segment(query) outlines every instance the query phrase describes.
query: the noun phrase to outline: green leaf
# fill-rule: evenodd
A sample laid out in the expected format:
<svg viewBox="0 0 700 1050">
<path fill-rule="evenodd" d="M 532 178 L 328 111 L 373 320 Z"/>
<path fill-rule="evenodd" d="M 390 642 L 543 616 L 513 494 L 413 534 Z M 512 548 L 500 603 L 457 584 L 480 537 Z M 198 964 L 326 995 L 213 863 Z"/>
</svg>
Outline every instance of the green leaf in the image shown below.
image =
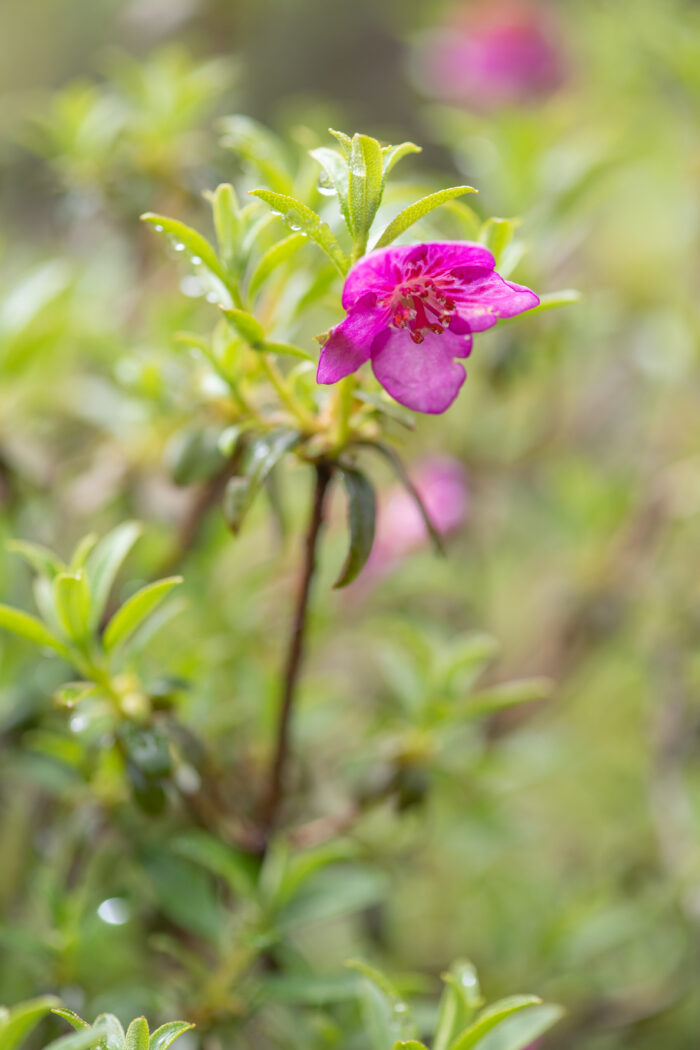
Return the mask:
<svg viewBox="0 0 700 1050">
<path fill-rule="evenodd" d="M 96 628 L 102 617 L 116 576 L 123 562 L 142 532 L 142 526 L 133 520 L 121 524 L 104 536 L 91 553 L 86 563 L 86 570 L 92 595 L 91 614 L 91 626 Z"/>
<path fill-rule="evenodd" d="M 321 165 L 330 185 L 335 191 L 342 214 L 349 232 L 353 234 L 353 229 L 348 202 L 349 178 L 350 173 L 347 160 L 335 150 L 325 147 L 321 147 L 310 151 L 310 155 Z"/>
<path fill-rule="evenodd" d="M 142 221 L 151 224 L 156 231 L 166 236 L 177 252 L 184 254 L 197 272 L 207 271 L 213 291 L 218 297 L 221 305 L 226 306 L 231 305 L 231 291 L 228 273 L 218 258 L 212 245 L 198 232 L 180 221 L 153 213 L 146 213 L 141 216 Z"/>
<path fill-rule="evenodd" d="M 227 523 L 235 534 L 239 531 L 244 519 L 268 475 L 280 459 L 297 444 L 300 438 L 298 431 L 285 428 L 280 428 L 251 442 L 248 447 L 242 476 L 231 478 L 227 484 L 224 494 L 223 507 Z"/>
<path fill-rule="evenodd" d="M 369 558 L 374 540 L 376 512 L 376 500 L 373 486 L 366 476 L 359 471 L 343 467 L 341 471 L 348 498 L 348 520 L 350 536 L 349 551 L 341 573 L 333 587 L 340 588 L 348 585 L 357 577 Z"/>
<path fill-rule="evenodd" d="M 451 1045 L 450 1050 L 472 1050 L 489 1032 L 515 1013 L 528 1007 L 541 1004 L 541 1000 L 533 996 L 513 996 L 494 1003 L 482 1012 L 476 1022 L 458 1036 Z"/>
<path fill-rule="evenodd" d="M 105 1031 L 102 1026 L 96 1024 L 58 1038 L 52 1041 L 46 1046 L 44 1050 L 89 1050 L 102 1044 L 105 1037 Z"/>
<path fill-rule="evenodd" d="M 307 237 L 301 233 L 293 233 L 275 244 L 264 253 L 258 262 L 250 278 L 247 292 L 253 298 L 274 270 L 288 259 L 307 242 Z"/>
<path fill-rule="evenodd" d="M 106 627 L 103 638 L 103 643 L 106 651 L 111 652 L 118 646 L 124 643 L 157 607 L 175 586 L 183 582 L 182 576 L 174 576 L 146 585 L 129 598 L 113 616 Z"/>
<path fill-rule="evenodd" d="M 233 185 L 226 183 L 222 183 L 208 196 L 212 209 L 214 223 L 220 255 L 226 269 L 235 274 L 239 267 L 239 255 L 242 236 L 242 227 L 239 204 Z"/>
<path fill-rule="evenodd" d="M 531 1050 L 538 1039 L 561 1019 L 565 1012 L 559 1005 L 544 1004 L 533 1006 L 502 1021 L 497 1028 L 480 1041 L 478 1050 Z"/>
<path fill-rule="evenodd" d="M 392 1050 L 429 1050 L 423 1043 L 416 1040 L 399 1040 L 394 1043 Z"/>
<path fill-rule="evenodd" d="M 125 1033 L 120 1021 L 114 1014 L 109 1013 L 105 1013 L 98 1016 L 95 1021 L 93 1027 L 99 1027 L 104 1030 L 102 1033 L 106 1050 L 124 1050 L 125 1037 Z"/>
<path fill-rule="evenodd" d="M 264 341 L 264 331 L 262 326 L 258 320 L 251 314 L 243 310 L 231 308 L 222 308 L 222 312 L 233 327 L 249 346 L 255 349 L 261 349 Z"/>
<path fill-rule="evenodd" d="M 348 268 L 348 262 L 337 240 L 328 225 L 309 207 L 293 197 L 263 189 L 249 191 L 281 214 L 284 220 L 293 232 L 303 232 L 317 244 L 334 264 L 343 276 Z"/>
<path fill-rule="evenodd" d="M 68 571 L 73 574 L 84 568 L 86 560 L 98 541 L 98 536 L 94 533 L 89 533 L 80 540 L 72 554 L 70 564 Z"/>
<path fill-rule="evenodd" d="M 352 150 L 352 138 L 345 133 L 329 128 L 329 133 L 339 142 L 344 156 L 349 162 Z"/>
<path fill-rule="evenodd" d="M 344 867 L 333 869 L 325 869 L 305 883 L 277 915 L 276 924 L 280 930 L 287 932 L 309 924 L 324 923 L 344 915 L 356 913 L 379 903 L 387 895 L 387 881 L 377 870 L 367 867 Z"/>
<path fill-rule="evenodd" d="M 387 246 L 416 222 L 430 212 L 444 203 L 468 193 L 477 192 L 473 187 L 465 186 L 460 186 L 446 189 L 430 194 L 401 211 L 383 232 L 374 247 L 379 248 Z"/>
<path fill-rule="evenodd" d="M 51 1013 L 58 1015 L 68 1022 L 75 1029 L 79 1031 L 90 1028 L 89 1023 L 84 1020 L 75 1012 L 67 1008 L 61 1007 L 55 1007 L 51 1009 Z"/>
<path fill-rule="evenodd" d="M 177 854 L 200 865 L 216 876 L 225 880 L 235 892 L 248 899 L 255 895 L 257 865 L 251 855 L 228 845 L 207 832 L 196 829 L 180 835 L 170 844 Z"/>
<path fill-rule="evenodd" d="M 289 356 L 306 361 L 310 361 L 315 363 L 315 358 L 306 351 L 299 347 L 286 343 L 274 342 L 266 341 L 264 345 L 264 351 L 285 356 Z"/>
<path fill-rule="evenodd" d="M 487 220 L 482 226 L 479 236 L 479 241 L 487 247 L 494 257 L 497 270 L 505 251 L 512 240 L 516 228 L 520 221 L 494 217 Z"/>
<path fill-rule="evenodd" d="M 540 312 L 559 307 L 576 303 L 581 301 L 583 297 L 579 291 L 572 289 L 567 289 L 559 291 L 545 294 L 540 297 L 540 303 L 528 311 L 529 314 Z"/>
<path fill-rule="evenodd" d="M 148 1024 L 145 1017 L 142 1016 L 132 1020 L 127 1030 L 125 1041 L 125 1050 L 149 1050 L 149 1031 Z"/>
<path fill-rule="evenodd" d="M 22 1040 L 39 1022 L 50 1011 L 60 1004 L 60 1000 L 51 996 L 45 996 L 20 1003 L 9 1009 L 8 1013 L 0 1019 L 0 1050 L 14 1050 Z"/>
<path fill-rule="evenodd" d="M 443 975 L 445 986 L 439 1003 L 438 1016 L 432 1050 L 447 1050 L 459 1033 L 471 1022 L 476 1011 L 483 1003 L 478 977 L 475 967 L 469 961 L 458 961 L 453 964 L 449 972 Z"/>
<path fill-rule="evenodd" d="M 408 1007 L 390 981 L 380 972 L 359 961 L 352 961 L 347 964 L 362 974 L 365 980 L 361 982 L 360 997 L 365 1026 L 374 1050 L 384 1050 L 398 1042 L 413 1044 L 417 1033 Z"/>
<path fill-rule="evenodd" d="M 265 126 L 246 116 L 236 115 L 224 118 L 220 123 L 224 134 L 222 145 L 233 150 L 242 158 L 257 169 L 266 184 L 275 191 L 286 194 L 293 190 L 293 183 L 287 172 L 287 160 L 284 149 L 279 139 Z"/>
<path fill-rule="evenodd" d="M 175 1040 L 187 1031 L 191 1030 L 195 1026 L 191 1023 L 182 1021 L 174 1021 L 162 1025 L 150 1035 L 149 1050 L 167 1050 Z"/>
<path fill-rule="evenodd" d="M 265 977 L 262 981 L 262 995 L 266 1001 L 288 1004 L 320 1007 L 355 999 L 358 991 L 358 979 L 356 975 L 339 974 L 335 975 L 300 974 L 285 974 L 287 975 Z"/>
<path fill-rule="evenodd" d="M 423 521 L 436 553 L 445 556 L 445 550 L 441 536 L 434 525 L 418 491 L 412 481 L 399 455 L 389 446 L 382 443 L 367 442 L 366 447 L 373 449 L 385 458 L 393 468 L 399 480 L 414 501 Z"/>
<path fill-rule="evenodd" d="M 37 573 L 51 579 L 60 572 L 66 569 L 65 564 L 48 548 L 42 545 L 26 541 L 12 540 L 7 543 L 7 549 L 22 556 L 32 567 Z"/>
<path fill-rule="evenodd" d="M 543 677 L 537 677 L 529 679 L 517 680 L 498 685 L 468 697 L 460 707 L 460 715 L 470 717 L 486 715 L 522 704 L 547 699 L 551 694 L 553 687 L 553 680 Z"/>
<path fill-rule="evenodd" d="M 18 609 L 0 603 L 0 628 L 8 631 L 33 642 L 43 647 L 51 648 L 69 662 L 71 658 L 70 653 L 62 642 L 51 633 L 39 619 Z"/>
<path fill-rule="evenodd" d="M 398 145 L 384 147 L 382 151 L 383 157 L 383 172 L 384 180 L 400 160 L 408 155 L 422 152 L 422 148 L 414 143 L 408 141 Z"/>
<path fill-rule="evenodd" d="M 383 189 L 383 161 L 381 148 L 378 141 L 366 135 L 357 134 L 353 136 L 351 153 L 349 161 L 349 192 L 348 201 L 352 232 L 363 251 L 375 216 L 381 201 Z"/>
<path fill-rule="evenodd" d="M 89 632 L 91 601 L 90 591 L 85 570 L 79 570 L 75 573 L 63 572 L 58 574 L 53 580 L 53 591 L 56 610 L 62 629 L 69 638 L 76 642 L 83 642 Z"/>
</svg>

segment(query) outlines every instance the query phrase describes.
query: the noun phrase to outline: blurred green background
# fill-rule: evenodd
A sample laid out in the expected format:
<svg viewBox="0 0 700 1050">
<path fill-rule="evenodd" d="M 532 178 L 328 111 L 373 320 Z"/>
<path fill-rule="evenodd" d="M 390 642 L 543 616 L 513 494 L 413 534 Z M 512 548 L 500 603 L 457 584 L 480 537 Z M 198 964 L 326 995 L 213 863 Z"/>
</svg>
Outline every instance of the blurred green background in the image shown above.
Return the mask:
<svg viewBox="0 0 700 1050">
<path fill-rule="evenodd" d="M 576 287 L 581 302 L 479 337 L 461 398 L 445 417 L 423 419 L 405 440 L 411 462 L 447 453 L 467 469 L 470 511 L 442 561 L 420 548 L 381 578 L 342 594 L 329 589 L 343 552 L 342 508 L 335 505 L 322 567 L 298 728 L 298 788 L 307 794 L 307 818 L 337 809 L 399 750 L 422 749 L 413 720 L 425 697 L 451 695 L 439 671 L 470 631 L 496 637 L 500 654 L 487 682 L 544 674 L 556 682 L 551 699 L 477 722 L 448 722 L 439 746 L 409 765 L 402 806 L 378 805 L 350 833 L 364 866 L 344 908 L 290 934 L 272 968 L 339 974 L 348 955 L 364 955 L 396 975 L 427 1001 L 434 989 L 412 975 L 437 975 L 458 955 L 473 959 L 489 997 L 530 990 L 569 1011 L 542 1046 L 594 1050 L 687 1050 L 700 1039 L 700 393 L 697 304 L 700 77 L 700 6 L 679 0 L 577 0 L 547 7 L 566 76 L 550 93 L 493 107 L 431 96 L 420 70 L 429 32 L 477 9 L 415 0 L 248 0 L 3 0 L 0 16 L 0 534 L 45 542 L 66 555 L 81 535 L 136 516 L 147 530 L 131 561 L 132 581 L 143 581 L 168 561 L 194 487 L 172 481 L 173 434 L 216 423 L 216 409 L 172 335 L 179 329 L 201 330 L 207 305 L 177 288 L 183 272 L 137 223 L 140 212 L 153 209 L 205 225 L 202 191 L 225 179 L 254 184 L 233 154 L 219 145 L 218 117 L 245 112 L 308 149 L 332 126 L 425 146 L 406 177 L 433 186 L 465 181 L 478 187 L 480 214 L 516 217 L 527 255 L 514 277 L 543 292 Z M 156 819 L 138 812 L 114 769 L 100 758 L 100 735 L 69 724 L 50 698 L 66 674 L 5 634 L 0 641 L 0 998 L 9 1002 L 50 989 L 89 1017 L 101 1009 L 197 1019 L 206 1045 L 360 1046 L 348 1006 L 268 1000 L 230 955 L 248 921 L 173 846 L 187 821 L 178 812 Z M 234 542 L 215 507 L 182 562 L 187 606 L 148 647 L 144 677 L 174 676 L 183 754 L 209 748 L 221 794 L 246 802 L 253 771 L 269 737 L 306 480 L 296 468 L 286 481 L 289 534 L 279 538 L 264 507 Z M 3 601 L 31 607 L 30 576 L 3 545 L 0 556 Z M 455 236 L 447 213 L 440 235 Z"/>
</svg>

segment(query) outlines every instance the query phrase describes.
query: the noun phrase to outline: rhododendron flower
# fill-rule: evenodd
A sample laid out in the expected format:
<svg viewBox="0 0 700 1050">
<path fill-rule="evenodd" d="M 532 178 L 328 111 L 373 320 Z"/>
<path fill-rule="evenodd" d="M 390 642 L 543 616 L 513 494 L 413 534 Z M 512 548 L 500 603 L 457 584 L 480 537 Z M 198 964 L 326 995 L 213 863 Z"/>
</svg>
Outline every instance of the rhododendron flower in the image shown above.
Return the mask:
<svg viewBox="0 0 700 1050">
<path fill-rule="evenodd" d="M 424 85 L 430 93 L 450 101 L 466 103 L 485 109 L 541 97 L 555 90 L 564 79 L 564 56 L 553 19 L 543 6 L 511 0 L 491 0 L 454 21 L 452 25 L 427 37 L 419 54 Z"/>
<path fill-rule="evenodd" d="M 512 317 L 537 305 L 540 299 L 529 289 L 501 278 L 494 270 L 494 258 L 483 245 L 471 242 L 436 242 L 375 250 L 362 258 L 348 271 L 341 301 L 348 316 L 330 332 L 321 352 L 317 376 L 318 383 L 331 384 L 349 375 L 370 359 L 376 378 L 392 397 L 412 410 L 435 414 L 444 412 L 454 400 L 467 374 L 458 360 L 470 356 L 473 333 L 491 328 L 499 319 Z"/>
</svg>

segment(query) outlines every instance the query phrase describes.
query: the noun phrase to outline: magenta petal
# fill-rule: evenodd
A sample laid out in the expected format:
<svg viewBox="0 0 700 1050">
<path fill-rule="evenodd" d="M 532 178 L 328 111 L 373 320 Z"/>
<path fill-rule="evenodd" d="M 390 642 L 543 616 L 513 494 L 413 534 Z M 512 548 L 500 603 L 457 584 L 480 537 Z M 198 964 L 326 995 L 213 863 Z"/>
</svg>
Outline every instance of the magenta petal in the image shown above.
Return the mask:
<svg viewBox="0 0 700 1050">
<path fill-rule="evenodd" d="M 317 372 L 317 382 L 321 384 L 332 384 L 354 372 L 369 359 L 372 344 L 376 336 L 389 323 L 388 311 L 377 308 L 375 295 L 368 294 L 361 297 L 343 321 L 332 330 L 322 349 Z"/>
<path fill-rule="evenodd" d="M 372 348 L 372 367 L 378 381 L 396 401 L 415 411 L 432 414 L 442 413 L 453 403 L 466 376 L 463 366 L 453 359 L 457 355 L 466 356 L 465 349 L 470 343 L 463 337 L 448 331 L 439 335 L 429 332 L 421 344 L 416 344 L 406 330 L 387 329 L 377 337 Z"/>
<path fill-rule="evenodd" d="M 523 286 L 505 280 L 494 271 L 485 267 L 457 267 L 452 274 L 464 284 L 456 295 L 458 314 L 469 322 L 473 331 L 480 331 L 495 324 L 497 319 L 515 316 L 539 304 L 539 298 L 535 293 Z M 489 315 L 493 318 L 489 323 L 483 323 Z"/>
</svg>

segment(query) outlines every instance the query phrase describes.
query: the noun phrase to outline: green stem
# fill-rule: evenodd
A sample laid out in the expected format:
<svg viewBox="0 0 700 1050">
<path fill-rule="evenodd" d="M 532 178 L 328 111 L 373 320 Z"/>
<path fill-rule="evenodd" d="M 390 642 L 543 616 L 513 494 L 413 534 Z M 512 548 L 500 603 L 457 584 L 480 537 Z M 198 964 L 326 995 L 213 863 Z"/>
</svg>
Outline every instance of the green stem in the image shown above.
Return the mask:
<svg viewBox="0 0 700 1050">
<path fill-rule="evenodd" d="M 290 390 L 276 364 L 270 355 L 261 352 L 259 356 L 266 374 L 281 400 L 297 419 L 304 429 L 312 432 L 317 429 L 317 421 L 301 402 Z"/>
<path fill-rule="evenodd" d="M 354 398 L 355 385 L 356 381 L 354 375 L 350 375 L 339 382 L 337 387 L 334 408 L 334 447 L 340 451 L 346 446 L 350 431 L 350 419 Z"/>
</svg>

